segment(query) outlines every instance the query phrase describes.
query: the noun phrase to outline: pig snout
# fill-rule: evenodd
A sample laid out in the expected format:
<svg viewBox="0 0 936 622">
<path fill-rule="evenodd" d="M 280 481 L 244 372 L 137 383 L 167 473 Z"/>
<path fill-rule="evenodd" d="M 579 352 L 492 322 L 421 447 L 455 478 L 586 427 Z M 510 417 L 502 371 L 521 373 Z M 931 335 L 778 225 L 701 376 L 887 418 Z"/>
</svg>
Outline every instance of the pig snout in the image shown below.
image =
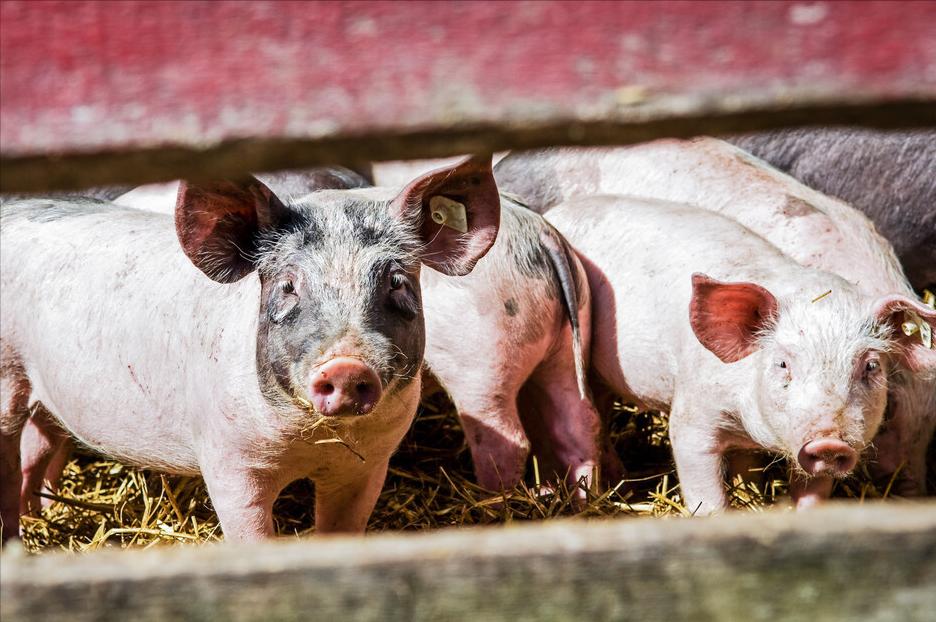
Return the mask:
<svg viewBox="0 0 936 622">
<path fill-rule="evenodd" d="M 319 366 L 313 374 L 310 391 L 310 401 L 318 412 L 326 416 L 364 415 L 372 411 L 382 396 L 381 381 L 372 368 L 358 359 L 347 357 L 336 357 Z"/>
<path fill-rule="evenodd" d="M 858 459 L 858 453 L 850 446 L 841 440 L 830 438 L 820 438 L 806 443 L 799 452 L 798 461 L 804 470 L 811 475 L 827 474 L 837 477 L 845 476 L 856 466 Z"/>
</svg>

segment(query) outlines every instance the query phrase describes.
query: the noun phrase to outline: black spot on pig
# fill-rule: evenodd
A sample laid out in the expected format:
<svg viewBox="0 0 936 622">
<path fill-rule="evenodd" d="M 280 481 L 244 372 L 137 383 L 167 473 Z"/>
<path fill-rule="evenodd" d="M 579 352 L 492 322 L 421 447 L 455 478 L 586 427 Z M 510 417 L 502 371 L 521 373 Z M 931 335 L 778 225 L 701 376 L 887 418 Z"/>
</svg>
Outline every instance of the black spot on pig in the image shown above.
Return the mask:
<svg viewBox="0 0 936 622">
<path fill-rule="evenodd" d="M 518 304 L 514 298 L 510 298 L 504 302 L 505 310 L 508 316 L 512 317 L 516 316 L 519 310 Z"/>
<path fill-rule="evenodd" d="M 505 201 L 502 201 L 501 228 L 506 245 L 506 251 L 511 260 L 524 277 L 550 282 L 550 294 L 558 295 L 558 288 L 555 284 L 553 264 L 547 249 L 542 245 L 540 236 L 543 226 L 542 220 L 534 213 Z"/>
<path fill-rule="evenodd" d="M 365 226 L 362 226 L 355 230 L 355 235 L 358 242 L 363 246 L 372 246 L 376 245 L 381 241 L 380 232 L 374 228 Z"/>
</svg>

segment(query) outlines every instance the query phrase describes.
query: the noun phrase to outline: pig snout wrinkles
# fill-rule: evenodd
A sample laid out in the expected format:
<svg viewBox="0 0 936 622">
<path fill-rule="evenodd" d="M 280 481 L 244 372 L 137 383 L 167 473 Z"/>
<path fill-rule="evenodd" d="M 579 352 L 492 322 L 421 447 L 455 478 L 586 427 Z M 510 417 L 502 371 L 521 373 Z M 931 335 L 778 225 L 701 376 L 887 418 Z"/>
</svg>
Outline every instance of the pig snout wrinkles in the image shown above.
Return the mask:
<svg viewBox="0 0 936 622">
<path fill-rule="evenodd" d="M 373 369 L 359 359 L 343 356 L 334 358 L 318 366 L 312 373 L 309 392 L 310 400 L 316 411 L 327 416 L 365 415 L 372 411 L 380 400 L 382 393 L 381 381 Z"/>
<path fill-rule="evenodd" d="M 856 466 L 858 459 L 858 453 L 845 442 L 834 438 L 820 438 L 806 443 L 800 450 L 797 457 L 799 463 L 805 471 L 811 475 L 826 474 L 839 477 L 846 475 Z"/>
</svg>

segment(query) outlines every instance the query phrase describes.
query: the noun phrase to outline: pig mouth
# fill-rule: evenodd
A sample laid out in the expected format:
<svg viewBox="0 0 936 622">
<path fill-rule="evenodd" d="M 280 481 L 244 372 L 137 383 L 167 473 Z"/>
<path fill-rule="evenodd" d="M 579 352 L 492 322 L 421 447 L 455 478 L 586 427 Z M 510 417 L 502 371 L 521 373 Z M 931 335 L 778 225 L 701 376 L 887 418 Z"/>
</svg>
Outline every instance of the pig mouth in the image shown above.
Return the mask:
<svg viewBox="0 0 936 622">
<path fill-rule="evenodd" d="M 307 400 L 297 396 L 297 403 L 310 415 L 304 424 L 299 426 L 294 434 L 295 440 L 314 446 L 339 445 L 355 456 L 362 463 L 366 462 L 365 457 L 357 450 L 353 441 L 347 439 L 346 426 L 347 418 L 338 416 L 327 416 L 317 412 Z"/>
</svg>

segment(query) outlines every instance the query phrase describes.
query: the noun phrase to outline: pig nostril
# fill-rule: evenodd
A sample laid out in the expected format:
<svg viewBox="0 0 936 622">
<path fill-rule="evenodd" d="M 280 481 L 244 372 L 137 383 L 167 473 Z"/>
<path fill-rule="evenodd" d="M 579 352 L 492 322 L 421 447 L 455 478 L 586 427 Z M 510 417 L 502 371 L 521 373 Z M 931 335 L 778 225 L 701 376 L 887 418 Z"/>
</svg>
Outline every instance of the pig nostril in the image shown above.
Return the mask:
<svg viewBox="0 0 936 622">
<path fill-rule="evenodd" d="M 802 448 L 798 457 L 801 466 L 809 473 L 815 475 L 823 472 L 838 476 L 844 475 L 853 469 L 857 461 L 857 453 L 850 447 L 841 441 L 830 439 L 818 439 L 808 443 Z"/>
<path fill-rule="evenodd" d="M 310 400 L 317 410 L 323 414 L 331 416 L 356 414 L 360 415 L 369 413 L 379 401 L 382 393 L 379 379 L 369 366 L 349 357 L 337 357 L 321 365 L 312 384 Z"/>
</svg>

